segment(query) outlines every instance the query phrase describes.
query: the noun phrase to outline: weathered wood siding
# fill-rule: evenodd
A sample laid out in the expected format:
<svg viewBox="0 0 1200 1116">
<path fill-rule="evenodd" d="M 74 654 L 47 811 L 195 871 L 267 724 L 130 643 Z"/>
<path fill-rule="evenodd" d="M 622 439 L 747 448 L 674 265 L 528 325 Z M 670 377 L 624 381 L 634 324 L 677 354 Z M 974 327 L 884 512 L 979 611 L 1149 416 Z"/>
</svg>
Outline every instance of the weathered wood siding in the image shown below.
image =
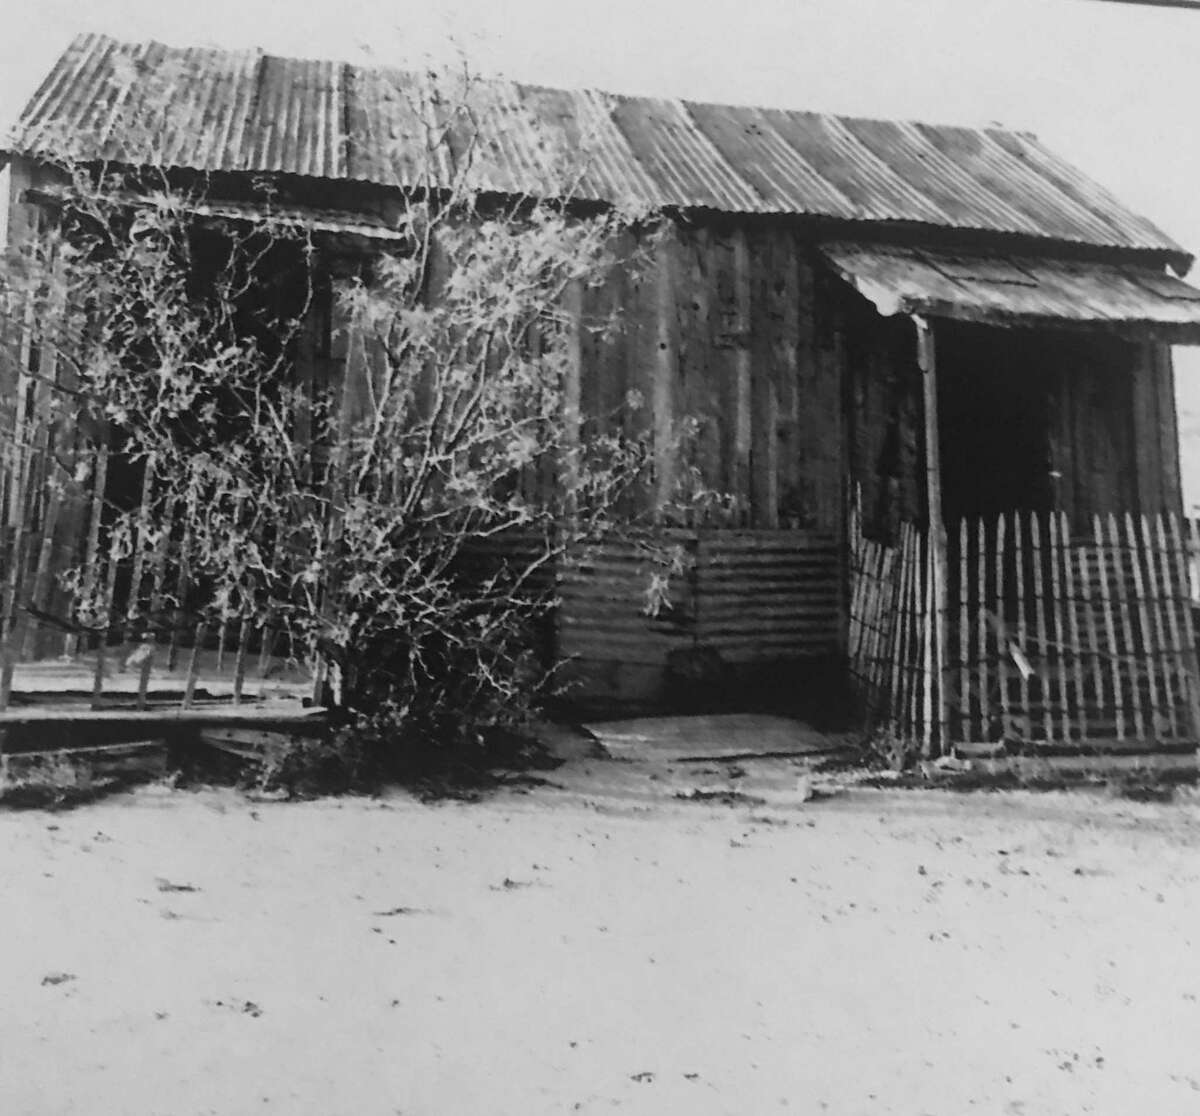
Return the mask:
<svg viewBox="0 0 1200 1116">
<path fill-rule="evenodd" d="M 844 474 L 861 494 L 862 526 L 867 536 L 886 542 L 897 541 L 901 524 L 925 519 L 922 379 L 916 361 L 916 331 L 908 318 L 883 318 L 863 299 L 832 277 L 825 280 L 824 297 L 817 305 L 822 330 L 833 334 L 835 355 L 841 367 L 842 392 L 841 401 Z"/>
<path fill-rule="evenodd" d="M 695 468 L 706 486 L 733 499 L 728 525 L 762 528 L 795 527 L 838 530 L 843 497 L 842 398 L 843 374 L 842 336 L 838 330 L 817 331 L 817 282 L 808 244 L 784 224 L 767 226 L 717 219 L 703 224 L 675 224 L 651 249 L 648 263 L 615 270 L 605 284 L 583 291 L 580 406 L 585 430 L 608 427 L 620 413 L 627 434 L 654 432 L 656 448 L 656 501 L 662 506 L 681 470 Z M 683 422 L 693 420 L 697 431 L 678 455 L 668 452 Z M 639 410 L 623 409 L 631 391 L 642 401 Z"/>
<path fill-rule="evenodd" d="M 1033 505 L 1030 510 L 1065 510 L 1074 525 L 1086 522 L 1092 516 L 1138 510 L 1138 464 L 1134 443 L 1134 401 L 1135 385 L 1135 347 L 1117 340 L 1082 337 L 1058 337 L 1053 347 L 1054 360 L 1046 369 L 1045 381 L 1050 419 L 1048 457 L 1052 480 L 1048 507 Z"/>
<path fill-rule="evenodd" d="M 637 392 L 645 411 L 625 416 L 626 432 L 652 431 L 661 447 L 686 419 L 696 423 L 695 437 L 683 444 L 680 456 L 656 452 L 656 497 L 661 503 L 681 470 L 695 468 L 706 486 L 733 500 L 725 526 L 815 529 L 841 535 L 848 482 L 862 485 L 867 529 L 891 538 L 901 521 L 922 515 L 920 381 L 915 362 L 915 335 L 910 321 L 881 318 L 865 300 L 815 262 L 810 241 L 785 223 L 739 222 L 724 218 L 674 226 L 654 247 L 649 265 L 616 271 L 605 284 L 584 293 L 584 340 L 581 358 L 581 409 L 586 425 L 610 423 L 631 391 Z"/>
<path fill-rule="evenodd" d="M 1136 346 L 1133 392 L 1133 433 L 1138 475 L 1138 511 L 1143 515 L 1166 513 L 1178 515 L 1183 513 L 1183 504 L 1174 372 L 1171 346 L 1159 343 L 1144 343 Z"/>
<path fill-rule="evenodd" d="M 1045 343 L 1055 358 L 1046 378 L 1050 422 L 1048 459 L 1053 473 L 1050 510 L 1065 511 L 1076 526 L 1084 525 L 1093 515 L 1182 513 L 1173 371 L 1169 346 L 1147 342 L 1137 343 L 1099 335 L 1059 335 Z"/>
</svg>

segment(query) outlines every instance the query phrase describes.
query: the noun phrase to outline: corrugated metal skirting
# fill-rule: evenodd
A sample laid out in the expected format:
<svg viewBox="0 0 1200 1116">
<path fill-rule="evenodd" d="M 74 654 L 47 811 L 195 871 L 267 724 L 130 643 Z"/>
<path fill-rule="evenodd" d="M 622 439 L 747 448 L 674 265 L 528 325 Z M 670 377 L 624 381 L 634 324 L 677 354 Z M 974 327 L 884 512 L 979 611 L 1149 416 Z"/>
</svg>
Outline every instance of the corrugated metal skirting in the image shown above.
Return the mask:
<svg viewBox="0 0 1200 1116">
<path fill-rule="evenodd" d="M 560 574 L 557 650 L 559 658 L 569 662 L 569 674 L 580 694 L 651 700 L 662 694 L 671 652 L 700 649 L 717 654 L 723 664 L 743 672 L 767 664 L 828 656 L 838 651 L 841 613 L 841 579 L 837 546 L 832 535 L 794 530 L 717 531 L 675 530 L 642 540 L 606 542 L 577 553 Z"/>
</svg>

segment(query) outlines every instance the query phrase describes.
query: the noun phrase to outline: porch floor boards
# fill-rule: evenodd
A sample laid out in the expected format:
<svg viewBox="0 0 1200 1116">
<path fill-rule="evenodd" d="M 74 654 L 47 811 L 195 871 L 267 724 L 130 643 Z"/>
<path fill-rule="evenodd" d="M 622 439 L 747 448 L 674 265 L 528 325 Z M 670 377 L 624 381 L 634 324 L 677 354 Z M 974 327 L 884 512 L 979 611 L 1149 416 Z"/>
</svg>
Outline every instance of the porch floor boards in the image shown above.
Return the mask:
<svg viewBox="0 0 1200 1116">
<path fill-rule="evenodd" d="M 16 705 L 92 700 L 96 680 L 97 652 L 91 651 L 69 659 L 45 659 L 13 664 L 10 703 Z M 247 666 L 242 688 L 242 701 L 298 701 L 311 695 L 313 684 L 308 672 L 277 658 L 272 658 L 260 673 L 256 657 Z M 136 697 L 140 689 L 141 663 L 131 658 L 138 645 L 130 644 L 105 650 L 100 699 Z M 227 652 L 219 663 L 217 651 L 206 649 L 197 656 L 194 695 L 196 701 L 232 699 L 235 690 L 234 655 Z M 156 648 L 147 687 L 148 702 L 181 701 L 189 680 L 190 649 L 182 650 L 173 669 L 165 668 L 166 651 Z"/>
<path fill-rule="evenodd" d="M 94 650 L 70 659 L 46 659 L 14 664 L 8 709 L 0 710 L 0 752 L 9 753 L 48 748 L 56 750 L 86 748 L 100 742 L 139 738 L 148 733 L 160 738 L 198 727 L 250 728 L 304 733 L 316 729 L 328 711 L 311 703 L 313 683 L 306 671 L 275 657 L 260 665 L 257 655 L 248 661 L 239 699 L 235 701 L 234 655 L 203 649 L 192 668 L 190 649 L 181 650 L 173 670 L 166 670 L 166 648 L 157 648 L 143 695 L 141 662 L 131 658 L 138 645 L 130 644 L 105 649 L 100 692 L 96 694 L 97 654 Z M 190 680 L 194 685 L 190 704 L 182 703 Z"/>
</svg>

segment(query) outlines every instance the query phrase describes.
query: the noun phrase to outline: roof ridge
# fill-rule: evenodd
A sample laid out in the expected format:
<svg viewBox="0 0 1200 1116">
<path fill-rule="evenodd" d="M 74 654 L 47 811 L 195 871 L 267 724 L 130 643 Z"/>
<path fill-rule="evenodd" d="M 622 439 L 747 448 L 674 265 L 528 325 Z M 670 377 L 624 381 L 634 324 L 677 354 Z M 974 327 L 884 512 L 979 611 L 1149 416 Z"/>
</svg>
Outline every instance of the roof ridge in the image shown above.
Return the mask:
<svg viewBox="0 0 1200 1116">
<path fill-rule="evenodd" d="M 573 92 L 604 96 L 627 101 L 674 102 L 687 106 L 695 105 L 704 108 L 730 108 L 777 111 L 808 116 L 867 123 L 920 124 L 941 129 L 961 128 L 976 131 L 996 130 L 1026 139 L 1038 140 L 1037 132 L 992 121 L 974 123 L 941 121 L 922 117 L 885 116 L 800 107 L 746 100 L 721 100 L 686 96 L 676 93 L 653 93 L 613 89 L 592 85 L 553 85 L 497 71 L 489 73 L 480 72 L 473 75 L 481 82 L 511 83 L 519 88 L 550 92 Z M 72 47 L 81 40 L 102 40 L 119 47 L 160 47 L 178 53 L 201 50 L 228 55 L 256 54 L 270 60 L 302 64 L 327 64 L 383 73 L 398 72 L 410 75 L 420 75 L 430 72 L 425 68 L 383 61 L 373 62 L 325 54 L 283 54 L 260 45 L 245 47 L 230 47 L 213 44 L 174 45 L 157 39 L 130 39 L 99 32 L 82 32 L 73 38 Z"/>
</svg>

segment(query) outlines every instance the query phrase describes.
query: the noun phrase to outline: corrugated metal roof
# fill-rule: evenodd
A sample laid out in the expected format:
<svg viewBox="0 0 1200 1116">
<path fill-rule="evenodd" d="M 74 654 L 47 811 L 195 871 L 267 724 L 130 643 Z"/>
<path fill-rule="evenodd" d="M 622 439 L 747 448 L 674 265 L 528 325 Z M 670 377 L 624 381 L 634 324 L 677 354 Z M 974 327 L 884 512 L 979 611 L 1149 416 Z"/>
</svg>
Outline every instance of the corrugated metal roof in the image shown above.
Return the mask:
<svg viewBox="0 0 1200 1116">
<path fill-rule="evenodd" d="M 389 69 L 279 58 L 261 54 L 122 43 L 99 35 L 82 35 L 63 54 L 27 107 L 14 134 L 14 150 L 34 153 L 59 147 L 67 136 L 81 155 L 219 171 L 256 171 L 371 182 L 392 187 L 449 184 L 458 172 L 483 189 L 612 201 L 747 213 L 810 215 L 851 221 L 894 222 L 999 233 L 1103 247 L 1169 253 L 1185 267 L 1191 259 L 1178 244 L 1024 134 L 999 130 L 907 124 L 815 114 L 549 89 L 498 81 L 473 83 L 466 96 L 479 122 L 476 144 L 447 108 L 462 101 L 458 93 L 425 77 Z M 153 120 L 148 131 L 133 122 Z"/>
<path fill-rule="evenodd" d="M 981 256 L 885 245 L 840 242 L 821 245 L 821 253 L 839 275 L 852 285 L 884 315 L 918 314 L 999 325 L 1045 324 L 1083 325 L 1159 335 L 1163 340 L 1200 344 L 1200 290 L 1162 271 L 1146 266 L 1024 256 Z"/>
</svg>

